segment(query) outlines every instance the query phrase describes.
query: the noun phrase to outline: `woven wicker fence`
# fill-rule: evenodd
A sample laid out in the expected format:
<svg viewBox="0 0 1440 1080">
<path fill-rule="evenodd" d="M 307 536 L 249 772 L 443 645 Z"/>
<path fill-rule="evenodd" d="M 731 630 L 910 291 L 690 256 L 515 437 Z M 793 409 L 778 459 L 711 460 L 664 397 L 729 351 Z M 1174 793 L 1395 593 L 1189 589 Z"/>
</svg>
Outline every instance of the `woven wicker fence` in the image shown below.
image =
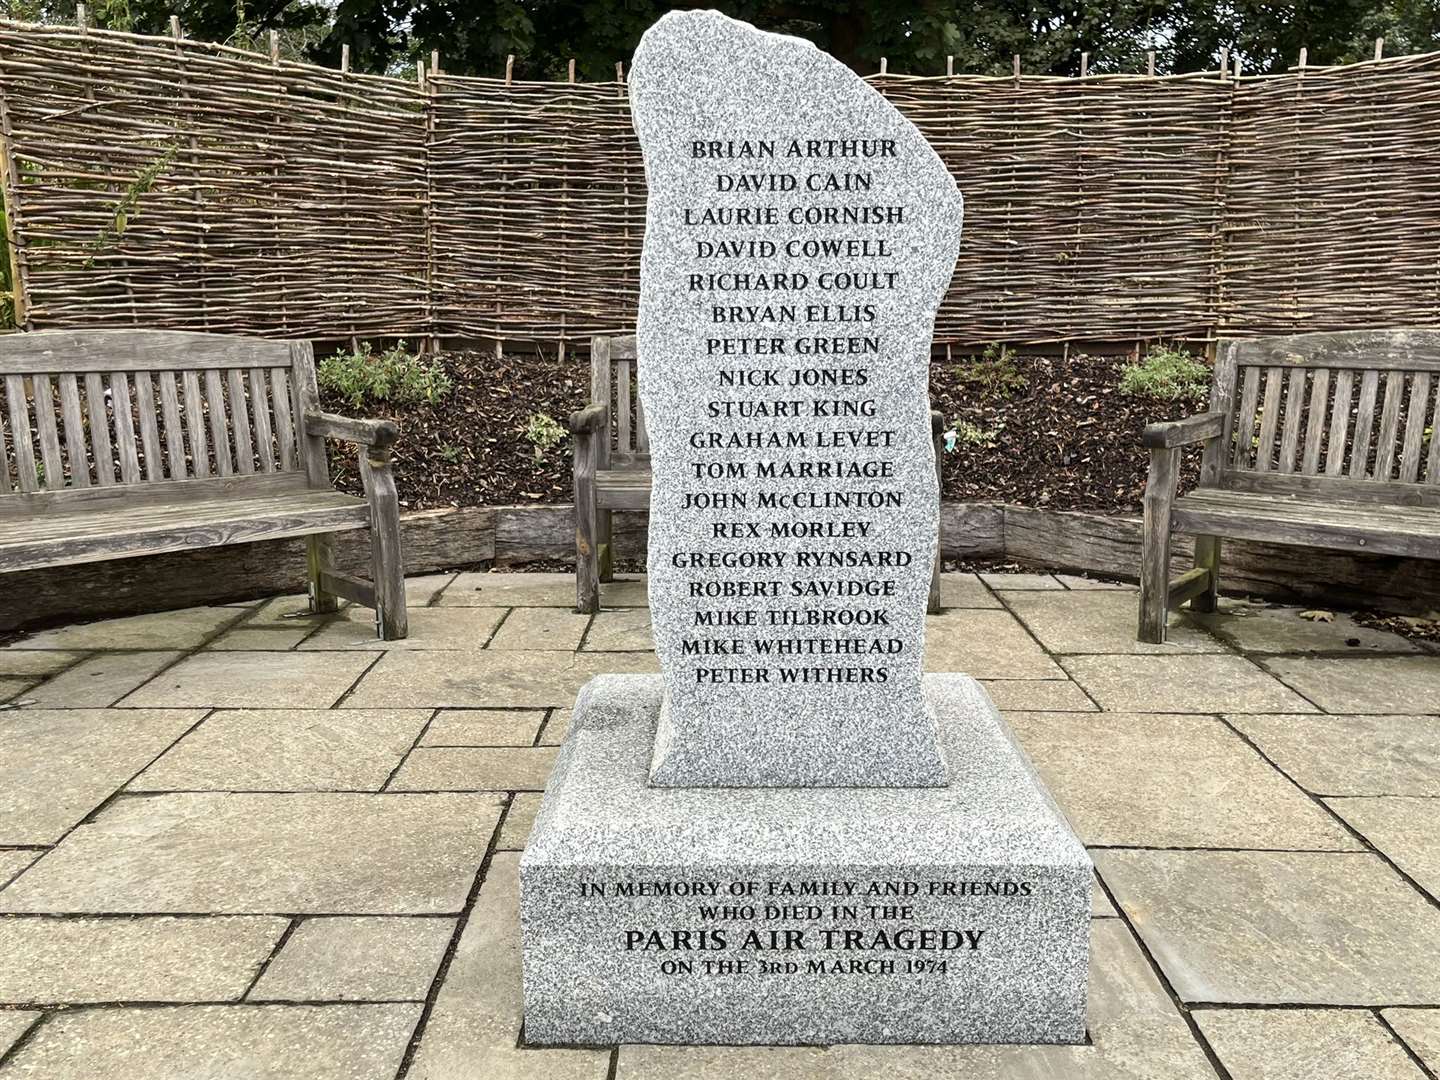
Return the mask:
<svg viewBox="0 0 1440 1080">
<path fill-rule="evenodd" d="M 483 337 L 507 341 L 570 341 L 632 325 L 646 192 L 623 84 L 526 83 L 432 74 L 415 81 L 351 74 L 184 40 L 0 23 L 0 95 L 4 174 L 21 316 L 26 327 L 143 325 L 291 336 Z M 954 173 L 967 201 L 963 252 L 937 323 L 937 340 L 959 344 L 1152 339 L 1388 325 L 1440 325 L 1440 54 L 1268 76 L 919 77 L 880 75 L 871 81 L 922 128 Z"/>
</svg>

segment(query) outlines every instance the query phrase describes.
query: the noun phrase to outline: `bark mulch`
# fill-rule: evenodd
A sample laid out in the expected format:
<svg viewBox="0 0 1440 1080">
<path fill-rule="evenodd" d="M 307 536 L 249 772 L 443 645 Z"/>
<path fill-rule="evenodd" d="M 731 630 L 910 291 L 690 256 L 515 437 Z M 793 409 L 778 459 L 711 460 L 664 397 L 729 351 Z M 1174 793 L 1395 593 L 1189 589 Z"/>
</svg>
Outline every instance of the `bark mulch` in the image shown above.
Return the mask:
<svg viewBox="0 0 1440 1080">
<path fill-rule="evenodd" d="M 965 435 L 943 461 L 944 494 L 947 499 L 1013 502 L 1031 506 L 1102 513 L 1138 512 L 1148 460 L 1138 438 L 1147 422 L 1181 416 L 1204 406 L 1201 402 L 1164 403 L 1122 395 L 1117 388 L 1125 358 L 1074 355 L 1068 358 L 1019 355 L 998 363 L 939 362 L 932 367 L 932 399 L 951 425 L 963 420 Z M 588 403 L 588 360 L 522 356 L 498 361 L 489 353 L 451 352 L 438 357 L 455 385 L 452 394 L 438 405 L 375 405 L 359 409 L 325 394 L 325 407 L 342 413 L 394 416 L 403 430 L 395 454 L 395 473 L 403 505 L 410 509 L 457 506 L 562 503 L 572 500 L 569 438 L 539 455 L 524 433 L 531 414 L 542 413 L 564 425 L 569 414 Z M 359 480 L 351 451 L 332 452 L 332 469 L 344 490 L 359 491 Z M 1182 483 L 1193 482 L 1199 458 L 1189 454 Z"/>
</svg>

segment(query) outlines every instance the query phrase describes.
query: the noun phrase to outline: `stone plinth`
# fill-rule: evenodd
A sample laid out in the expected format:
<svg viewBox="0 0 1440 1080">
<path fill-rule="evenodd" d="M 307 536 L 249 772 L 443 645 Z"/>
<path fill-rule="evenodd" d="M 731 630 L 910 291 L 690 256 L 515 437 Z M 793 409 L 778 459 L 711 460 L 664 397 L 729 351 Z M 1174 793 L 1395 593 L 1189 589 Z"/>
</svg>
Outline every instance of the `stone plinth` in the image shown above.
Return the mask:
<svg viewBox="0 0 1440 1080">
<path fill-rule="evenodd" d="M 769 1044 L 1021 1042 L 1059 1043 L 1084 1041 L 1092 863 L 977 682 L 962 675 L 931 675 L 922 684 L 951 770 L 950 784 L 936 788 L 662 788 L 646 782 L 664 688 L 660 676 L 599 676 L 585 687 L 520 868 L 527 1042 L 540 1045 L 638 1042 Z"/>
</svg>

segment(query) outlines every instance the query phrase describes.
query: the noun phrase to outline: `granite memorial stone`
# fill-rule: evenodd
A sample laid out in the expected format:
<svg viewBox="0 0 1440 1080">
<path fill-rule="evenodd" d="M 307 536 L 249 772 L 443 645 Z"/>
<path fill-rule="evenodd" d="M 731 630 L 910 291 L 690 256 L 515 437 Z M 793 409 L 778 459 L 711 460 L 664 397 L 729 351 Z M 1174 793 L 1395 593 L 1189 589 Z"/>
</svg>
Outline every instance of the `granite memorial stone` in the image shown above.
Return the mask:
<svg viewBox="0 0 1440 1080">
<path fill-rule="evenodd" d="M 933 320 L 957 256 L 962 202 L 949 173 L 918 131 L 862 79 L 805 41 L 764 33 L 712 11 L 667 14 L 640 41 L 629 85 L 650 188 L 636 345 L 654 471 L 649 548 L 650 601 L 662 676 L 598 676 L 582 692 L 521 865 L 521 914 L 528 1043 L 1076 1042 L 1084 1040 L 1091 863 L 978 683 L 963 675 L 922 675 L 925 603 L 936 547 L 937 496 L 926 392 Z"/>
</svg>

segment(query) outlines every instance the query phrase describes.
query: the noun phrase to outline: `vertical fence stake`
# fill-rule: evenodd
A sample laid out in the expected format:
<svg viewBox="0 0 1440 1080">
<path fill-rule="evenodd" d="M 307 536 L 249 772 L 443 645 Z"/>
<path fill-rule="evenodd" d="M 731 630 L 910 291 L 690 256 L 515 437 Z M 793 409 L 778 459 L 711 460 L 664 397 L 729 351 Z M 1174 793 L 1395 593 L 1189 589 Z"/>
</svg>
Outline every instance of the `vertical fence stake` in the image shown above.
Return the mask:
<svg viewBox="0 0 1440 1080">
<path fill-rule="evenodd" d="M 1375 42 L 1374 57 L 1375 61 L 1380 61 L 1383 57 L 1383 53 L 1385 38 L 1382 36 L 1377 38 Z"/>
<path fill-rule="evenodd" d="M 1155 73 L 1155 51 L 1150 49 L 1147 53 L 1147 76 L 1154 77 Z"/>
<path fill-rule="evenodd" d="M 1080 79 L 1088 77 L 1089 51 L 1081 52 L 1080 67 Z"/>
<path fill-rule="evenodd" d="M 441 351 L 435 310 L 435 269 L 436 251 L 434 223 L 434 206 L 435 194 L 433 152 L 436 121 L 436 103 L 437 91 L 435 79 L 439 72 L 439 50 L 432 50 L 429 74 L 420 72 L 422 90 L 424 94 L 425 124 L 424 164 L 426 181 L 424 213 L 425 289 L 425 322 L 427 331 L 426 350 L 432 355 Z"/>
<path fill-rule="evenodd" d="M 954 73 L 954 61 L 955 59 L 953 55 L 948 55 L 947 58 L 947 72 L 946 70 L 947 77 L 953 77 Z"/>
<path fill-rule="evenodd" d="M 515 58 L 514 54 L 507 54 L 505 70 L 505 84 L 507 87 L 512 85 L 513 77 L 513 70 Z"/>
<path fill-rule="evenodd" d="M 888 74 L 888 61 L 887 57 L 881 56 L 879 63 L 879 75 L 883 77 Z"/>
<path fill-rule="evenodd" d="M 32 329 L 28 297 L 28 264 L 20 225 L 19 186 L 5 84 L 0 81 L 0 155 L 3 161 L 4 202 L 6 207 L 5 227 L 12 281 L 12 302 L 15 326 L 28 331 Z"/>
</svg>

